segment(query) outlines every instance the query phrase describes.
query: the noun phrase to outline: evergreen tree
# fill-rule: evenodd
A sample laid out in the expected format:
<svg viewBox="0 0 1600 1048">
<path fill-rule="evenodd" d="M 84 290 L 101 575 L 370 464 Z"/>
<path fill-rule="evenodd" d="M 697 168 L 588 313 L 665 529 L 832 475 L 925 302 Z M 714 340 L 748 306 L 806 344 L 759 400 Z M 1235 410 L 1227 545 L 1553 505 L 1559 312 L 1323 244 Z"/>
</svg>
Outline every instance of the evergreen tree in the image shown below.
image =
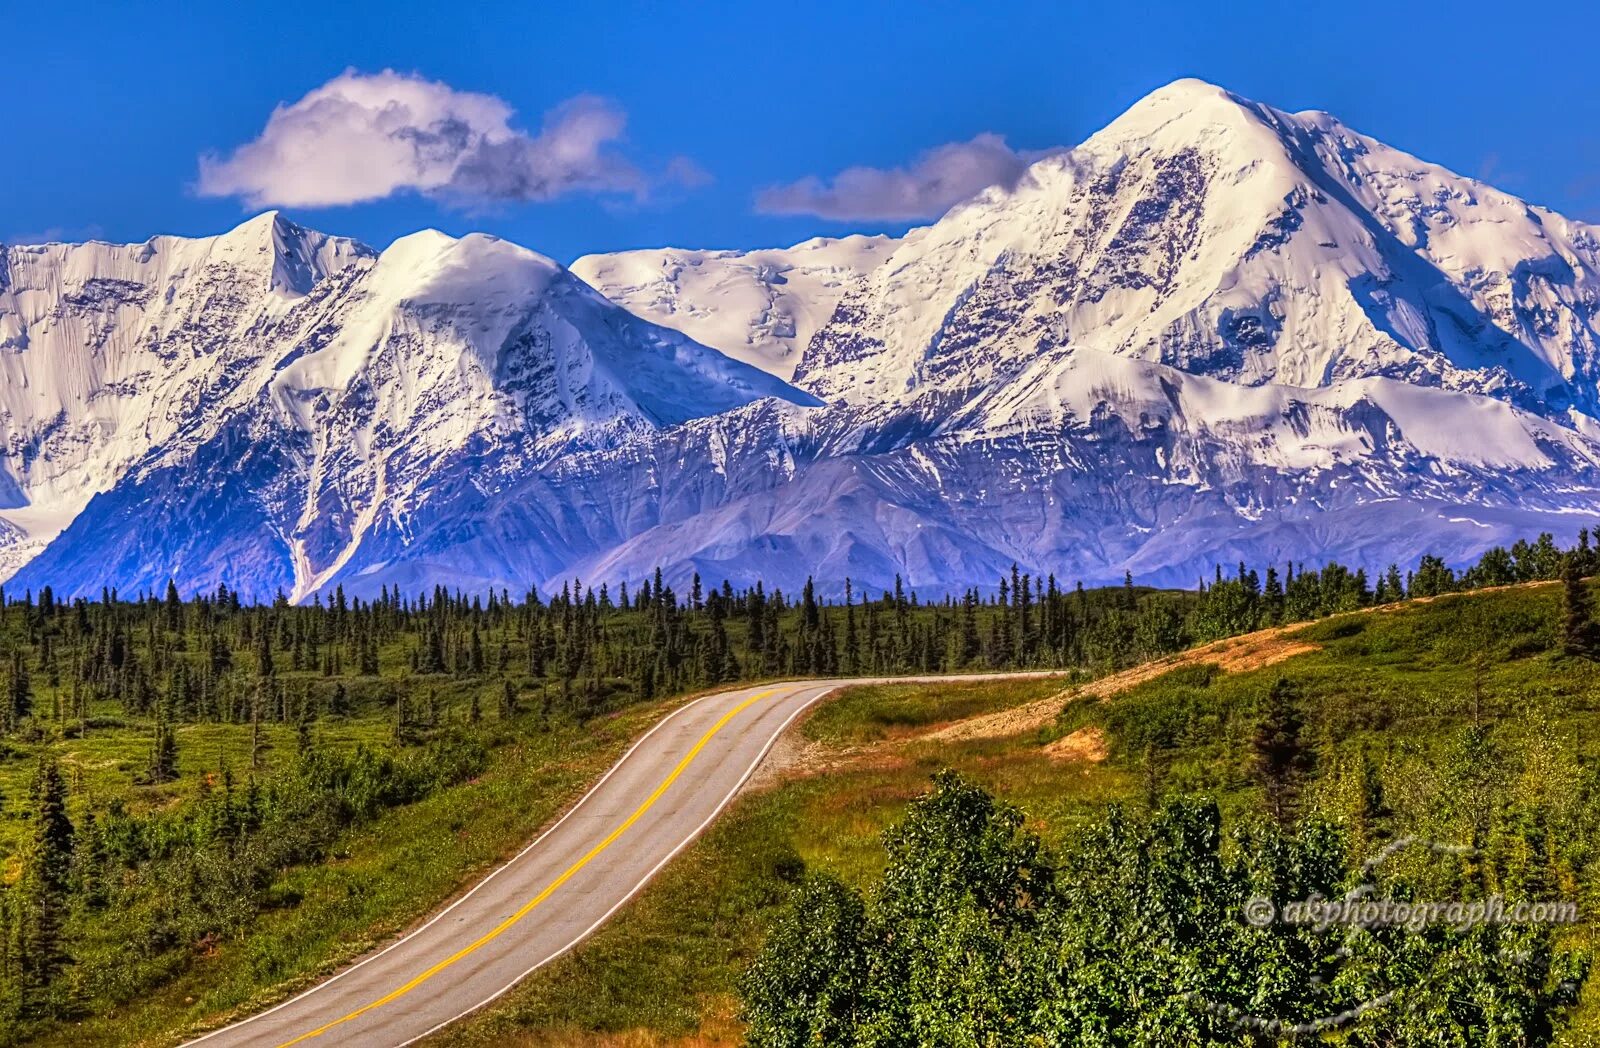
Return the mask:
<svg viewBox="0 0 1600 1048">
<path fill-rule="evenodd" d="M 253 771 L 260 769 L 265 746 L 261 724 L 264 682 L 258 678 L 251 699 L 249 713 L 250 736 L 249 745 L 250 766 Z"/>
<path fill-rule="evenodd" d="M 174 781 L 178 778 L 176 737 L 171 724 L 165 717 L 158 717 L 148 765 L 147 780 L 153 784 L 162 784 Z"/>
<path fill-rule="evenodd" d="M 1303 727 L 1299 689 L 1287 678 L 1279 677 L 1270 688 L 1251 740 L 1254 753 L 1254 771 L 1263 789 L 1268 811 L 1277 822 L 1285 826 L 1293 821 L 1301 786 L 1311 767 L 1311 752 L 1302 737 Z"/>
<path fill-rule="evenodd" d="M 17 649 L 12 651 L 9 668 L 5 680 L 4 694 L 0 698 L 5 707 L 3 720 L 8 727 L 13 730 L 33 712 L 33 695 L 30 675 L 21 651 Z"/>
<path fill-rule="evenodd" d="M 105 876 L 108 860 L 105 838 L 92 806 L 85 810 L 81 820 L 81 825 L 75 835 L 76 845 L 73 873 L 73 892 L 89 910 L 102 908 L 107 902 Z"/>
<path fill-rule="evenodd" d="M 1562 574 L 1562 631 L 1563 647 L 1567 655 L 1593 659 L 1597 655 L 1596 633 L 1590 593 L 1582 575 L 1582 566 L 1579 555 L 1570 552 L 1565 558 Z"/>
<path fill-rule="evenodd" d="M 30 795 L 30 805 L 33 817 L 29 861 L 37 871 L 40 884 L 55 895 L 64 895 L 70 879 L 73 850 L 74 829 L 67 812 L 67 789 L 59 766 L 53 758 L 41 758 L 35 774 Z"/>
<path fill-rule="evenodd" d="M 36 772 L 30 796 L 32 828 L 18 885 L 15 937 L 18 945 L 18 1005 L 23 1016 L 40 1017 L 53 1011 L 59 995 L 52 992 L 62 971 L 71 963 L 65 949 L 64 928 L 73 858 L 74 829 L 66 810 L 66 785 L 54 760 L 42 759 Z"/>
</svg>

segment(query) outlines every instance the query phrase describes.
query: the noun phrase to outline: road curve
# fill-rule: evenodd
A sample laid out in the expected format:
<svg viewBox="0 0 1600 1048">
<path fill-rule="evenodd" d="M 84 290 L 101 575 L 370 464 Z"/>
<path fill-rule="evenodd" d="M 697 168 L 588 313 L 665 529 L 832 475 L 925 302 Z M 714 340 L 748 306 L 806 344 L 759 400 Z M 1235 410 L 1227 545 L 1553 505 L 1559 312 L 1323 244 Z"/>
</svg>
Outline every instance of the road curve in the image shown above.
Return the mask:
<svg viewBox="0 0 1600 1048">
<path fill-rule="evenodd" d="M 742 688 L 701 697 L 668 714 L 643 736 L 576 805 L 525 849 L 412 932 L 361 959 L 286 1002 L 187 1043 L 212 1048 L 288 1048 L 296 1045 L 389 1048 L 411 1044 L 493 1001 L 527 975 L 570 950 L 617 911 L 716 817 L 750 776 L 785 728 L 810 706 L 839 687 L 886 682 L 881 677 L 787 682 Z M 987 679 L 1045 674 L 997 674 L 984 676 L 892 678 L 895 682 Z"/>
</svg>

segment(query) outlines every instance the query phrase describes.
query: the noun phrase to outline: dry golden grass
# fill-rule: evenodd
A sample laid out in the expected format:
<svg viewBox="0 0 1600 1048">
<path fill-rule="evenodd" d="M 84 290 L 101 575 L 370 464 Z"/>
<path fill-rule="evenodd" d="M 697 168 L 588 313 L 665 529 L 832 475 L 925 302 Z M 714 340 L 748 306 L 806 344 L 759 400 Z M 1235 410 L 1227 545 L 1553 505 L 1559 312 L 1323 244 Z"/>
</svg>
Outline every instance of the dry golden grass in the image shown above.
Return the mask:
<svg viewBox="0 0 1600 1048">
<path fill-rule="evenodd" d="M 1097 727 L 1090 726 L 1075 731 L 1045 746 L 1042 753 L 1053 760 L 1065 763 L 1070 762 L 1100 763 L 1108 757 L 1109 751 L 1103 731 Z"/>
<path fill-rule="evenodd" d="M 956 741 L 1013 736 L 1046 727 L 1054 721 L 1066 703 L 1087 698 L 1103 700 L 1181 667 L 1209 663 L 1228 673 L 1246 672 L 1318 650 L 1318 645 L 1292 637 L 1310 624 L 1300 623 L 1289 626 L 1275 627 L 1238 637 L 1225 639 L 1121 671 L 1027 704 L 947 725 L 924 736 L 927 740 Z"/>
</svg>

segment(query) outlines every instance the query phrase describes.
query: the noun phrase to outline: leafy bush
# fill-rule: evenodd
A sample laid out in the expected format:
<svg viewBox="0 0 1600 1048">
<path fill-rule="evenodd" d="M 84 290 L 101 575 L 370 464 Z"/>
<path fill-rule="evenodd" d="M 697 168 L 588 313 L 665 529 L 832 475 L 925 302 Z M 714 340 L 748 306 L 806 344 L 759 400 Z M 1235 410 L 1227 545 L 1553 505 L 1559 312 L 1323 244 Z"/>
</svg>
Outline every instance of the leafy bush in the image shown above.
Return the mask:
<svg viewBox="0 0 1600 1048">
<path fill-rule="evenodd" d="M 1498 1044 L 1538 1048 L 1552 1043 L 1556 1019 L 1572 1004 L 1586 969 L 1583 958 L 1555 947 L 1547 928 L 1320 929 L 1281 921 L 1258 927 L 1242 919 L 1254 902 L 1341 897 L 1368 876 L 1352 866 L 1343 833 L 1328 822 L 1310 821 L 1294 832 L 1251 823 L 1227 833 L 1216 805 L 1208 801 L 1175 801 L 1146 819 L 1115 808 L 1056 862 L 1022 825 L 1022 814 L 949 772 L 883 838 L 890 859 L 882 878 L 863 895 L 825 876 L 804 883 L 741 984 L 750 1045 L 758 1047 L 1072 1044 L 1153 1048 L 1271 1043 L 1296 1030 L 1334 1034 L 1342 1045 L 1396 1048 Z M 1398 899 L 1415 887 L 1398 878 L 1382 888 Z M 1457 875 L 1450 886 L 1470 892 L 1470 878 Z"/>
</svg>

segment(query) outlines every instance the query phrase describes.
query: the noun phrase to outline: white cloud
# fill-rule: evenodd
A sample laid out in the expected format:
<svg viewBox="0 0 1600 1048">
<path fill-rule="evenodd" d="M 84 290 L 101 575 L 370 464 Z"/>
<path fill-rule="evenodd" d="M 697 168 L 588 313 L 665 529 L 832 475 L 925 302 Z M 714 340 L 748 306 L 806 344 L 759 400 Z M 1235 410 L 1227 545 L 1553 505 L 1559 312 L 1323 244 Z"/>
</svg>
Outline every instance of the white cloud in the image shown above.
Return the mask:
<svg viewBox="0 0 1600 1048">
<path fill-rule="evenodd" d="M 827 181 L 813 176 L 762 191 L 757 198 L 757 210 L 771 214 L 804 214 L 845 221 L 889 221 L 937 218 L 954 205 L 993 185 L 1013 186 L 1030 164 L 1054 151 L 1013 151 L 1000 135 L 983 132 L 969 141 L 945 144 L 918 155 L 908 167 L 886 169 L 861 166 L 848 168 Z"/>
<path fill-rule="evenodd" d="M 650 179 L 614 148 L 624 132 L 625 115 L 614 103 L 592 96 L 578 96 L 548 111 L 537 135 L 512 126 L 513 109 L 497 96 L 456 90 L 446 84 L 388 70 L 370 76 L 351 69 L 293 103 L 276 107 L 259 136 L 226 156 L 208 155 L 200 159 L 199 193 L 210 196 L 239 196 L 252 206 L 315 207 L 358 203 L 414 190 L 465 206 L 508 201 L 544 201 L 574 192 L 644 196 Z"/>
</svg>

